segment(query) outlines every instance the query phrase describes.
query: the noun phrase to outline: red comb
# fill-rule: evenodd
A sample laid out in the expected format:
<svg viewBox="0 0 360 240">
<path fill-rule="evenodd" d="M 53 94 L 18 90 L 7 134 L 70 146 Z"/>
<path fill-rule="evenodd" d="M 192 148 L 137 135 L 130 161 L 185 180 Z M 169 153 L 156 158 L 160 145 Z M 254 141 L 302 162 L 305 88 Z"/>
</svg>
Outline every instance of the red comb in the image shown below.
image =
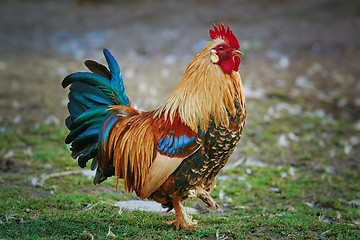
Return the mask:
<svg viewBox="0 0 360 240">
<path fill-rule="evenodd" d="M 210 29 L 209 31 L 211 40 L 212 39 L 221 38 L 228 42 L 230 45 L 232 47 L 236 49 L 240 49 L 240 45 L 237 38 L 236 37 L 230 29 L 230 26 L 226 27 L 228 28 L 226 29 L 223 23 L 219 23 L 219 27 L 218 27 L 214 24 L 213 23 L 214 29 L 215 30 Z"/>
</svg>

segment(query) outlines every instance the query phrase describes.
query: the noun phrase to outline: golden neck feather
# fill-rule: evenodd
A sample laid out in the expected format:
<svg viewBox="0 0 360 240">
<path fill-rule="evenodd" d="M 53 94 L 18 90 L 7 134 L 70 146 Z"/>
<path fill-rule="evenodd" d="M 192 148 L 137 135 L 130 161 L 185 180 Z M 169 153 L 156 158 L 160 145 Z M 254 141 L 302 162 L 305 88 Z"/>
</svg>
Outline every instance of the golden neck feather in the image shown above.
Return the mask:
<svg viewBox="0 0 360 240">
<path fill-rule="evenodd" d="M 228 116 L 228 111 L 233 117 L 236 112 L 234 104 L 234 99 L 236 95 L 242 103 L 245 101 L 243 91 L 241 80 L 239 73 L 234 71 L 230 74 L 226 74 L 222 71 L 220 66 L 211 62 L 210 57 L 210 50 L 224 40 L 216 39 L 208 43 L 206 47 L 197 55 L 194 58 L 187 68 L 183 77 L 173 92 L 168 98 L 156 111 L 155 117 L 162 114 L 165 118 L 169 118 L 172 123 L 176 114 L 178 114 L 184 123 L 196 132 L 200 129 L 207 130 L 210 121 L 214 120 L 216 125 L 220 123 L 227 127 L 229 123 Z"/>
</svg>

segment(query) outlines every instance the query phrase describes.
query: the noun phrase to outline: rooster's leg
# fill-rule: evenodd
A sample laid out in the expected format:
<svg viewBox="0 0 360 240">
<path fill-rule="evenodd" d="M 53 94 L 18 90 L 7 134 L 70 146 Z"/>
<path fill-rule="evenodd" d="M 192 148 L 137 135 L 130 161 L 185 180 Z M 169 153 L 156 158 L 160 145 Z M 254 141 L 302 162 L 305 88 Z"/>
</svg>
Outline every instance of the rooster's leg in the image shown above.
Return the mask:
<svg viewBox="0 0 360 240">
<path fill-rule="evenodd" d="M 197 187 L 191 192 L 190 193 L 189 197 L 198 197 L 206 204 L 210 207 L 218 209 L 220 209 L 220 207 L 210 195 L 209 193 L 202 188 L 201 187 Z"/>
<path fill-rule="evenodd" d="M 176 219 L 171 221 L 166 221 L 165 223 L 171 225 L 169 224 L 174 224 L 178 230 L 180 226 L 183 229 L 192 229 L 196 227 L 197 223 L 197 221 L 192 219 L 189 215 L 187 215 L 179 200 L 173 200 L 172 202 L 176 215 Z"/>
</svg>

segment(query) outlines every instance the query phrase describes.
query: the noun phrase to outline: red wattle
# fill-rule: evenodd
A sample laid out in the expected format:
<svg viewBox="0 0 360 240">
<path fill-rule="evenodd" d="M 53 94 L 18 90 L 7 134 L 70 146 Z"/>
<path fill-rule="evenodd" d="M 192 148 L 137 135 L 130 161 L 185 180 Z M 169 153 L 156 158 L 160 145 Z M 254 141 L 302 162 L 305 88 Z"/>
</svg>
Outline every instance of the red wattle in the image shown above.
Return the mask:
<svg viewBox="0 0 360 240">
<path fill-rule="evenodd" d="M 229 74 L 234 70 L 234 67 L 236 67 L 233 58 L 229 58 L 225 59 L 221 59 L 220 61 L 220 65 L 224 73 Z M 237 67 L 238 69 L 238 66 Z"/>
</svg>

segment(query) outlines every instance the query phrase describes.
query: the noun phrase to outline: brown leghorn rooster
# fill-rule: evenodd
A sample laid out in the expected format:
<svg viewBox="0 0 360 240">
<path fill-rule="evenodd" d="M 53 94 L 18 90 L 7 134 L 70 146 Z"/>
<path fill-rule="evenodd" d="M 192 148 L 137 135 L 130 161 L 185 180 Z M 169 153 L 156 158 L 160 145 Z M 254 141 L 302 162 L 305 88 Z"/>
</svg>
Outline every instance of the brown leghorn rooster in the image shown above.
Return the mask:
<svg viewBox="0 0 360 240">
<path fill-rule="evenodd" d="M 123 179 L 126 190 L 130 192 L 135 191 L 139 198 L 157 201 L 170 209 L 175 208 L 176 220 L 166 222 L 185 229 L 195 228 L 196 224 L 184 211 L 181 202 L 190 197 L 198 197 L 208 205 L 214 208 L 220 208 L 208 193 L 214 184 L 216 176 L 226 163 L 241 135 L 245 121 L 245 102 L 242 84 L 238 69 L 241 61 L 239 55 L 243 55 L 238 40 L 231 30 L 220 23 L 218 27 L 214 24 L 214 28 L 209 31 L 211 40 L 193 59 L 175 90 L 160 107 L 152 111 L 143 112 L 133 108 L 125 92 L 119 65 L 107 49 L 103 50 L 110 70 L 104 66 L 89 60 L 84 63 L 92 72 L 75 73 L 66 77 L 62 84 L 64 88 L 70 85 L 69 101 L 68 108 L 70 115 L 66 120 L 66 125 L 71 131 L 64 142 L 71 143 L 72 157 L 78 159 L 79 167 L 85 167 L 88 160 L 93 159 L 91 168 L 97 170 L 94 180 L 95 184 L 102 182 L 108 177 L 115 176 L 117 186 L 119 178 Z"/>
</svg>

